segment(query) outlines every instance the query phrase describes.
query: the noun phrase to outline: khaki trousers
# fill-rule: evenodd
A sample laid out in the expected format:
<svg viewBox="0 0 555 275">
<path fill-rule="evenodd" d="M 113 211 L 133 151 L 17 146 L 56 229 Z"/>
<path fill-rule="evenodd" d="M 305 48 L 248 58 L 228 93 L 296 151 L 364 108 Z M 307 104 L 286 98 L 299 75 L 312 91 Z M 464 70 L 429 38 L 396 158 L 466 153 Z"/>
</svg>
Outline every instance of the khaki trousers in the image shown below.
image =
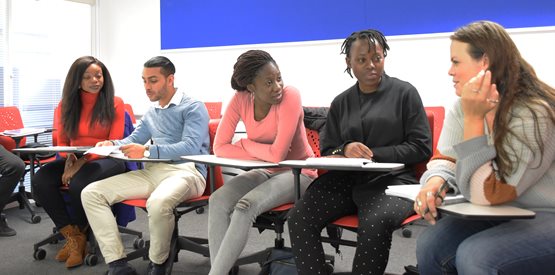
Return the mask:
<svg viewBox="0 0 555 275">
<path fill-rule="evenodd" d="M 170 246 L 171 235 L 174 228 L 174 209 L 180 202 L 203 195 L 206 184 L 205 178 L 195 167 L 194 163 L 173 164 L 161 163 L 146 163 L 145 168 L 141 170 L 131 171 L 89 184 L 82 192 L 81 196 L 84 209 L 91 227 L 98 242 L 106 264 L 126 257 L 116 221 L 110 206 L 127 199 L 135 199 L 148 198 L 147 203 L 150 237 L 149 259 L 156 264 L 163 264 L 168 257 Z"/>
</svg>

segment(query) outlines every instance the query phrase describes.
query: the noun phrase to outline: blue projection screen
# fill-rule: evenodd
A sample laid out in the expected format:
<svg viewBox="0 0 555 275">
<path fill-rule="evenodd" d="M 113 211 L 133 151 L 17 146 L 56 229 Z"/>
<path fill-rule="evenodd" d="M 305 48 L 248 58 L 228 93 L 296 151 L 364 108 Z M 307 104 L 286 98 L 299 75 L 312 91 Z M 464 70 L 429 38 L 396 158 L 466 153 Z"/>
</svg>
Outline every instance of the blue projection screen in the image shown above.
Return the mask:
<svg viewBox="0 0 555 275">
<path fill-rule="evenodd" d="M 555 26 L 555 0 L 508 1 L 504 0 L 468 0 L 464 1 L 432 0 L 413 1 L 409 0 L 387 0 L 383 1 L 359 0 L 185 0 L 160 0 L 161 11 L 161 40 L 162 50 L 252 44 L 341 39 L 358 30 L 372 28 L 380 30 L 387 36 L 397 35 L 452 32 L 458 27 L 476 20 L 490 20 L 498 22 L 507 28 L 519 28 L 549 26 Z"/>
</svg>

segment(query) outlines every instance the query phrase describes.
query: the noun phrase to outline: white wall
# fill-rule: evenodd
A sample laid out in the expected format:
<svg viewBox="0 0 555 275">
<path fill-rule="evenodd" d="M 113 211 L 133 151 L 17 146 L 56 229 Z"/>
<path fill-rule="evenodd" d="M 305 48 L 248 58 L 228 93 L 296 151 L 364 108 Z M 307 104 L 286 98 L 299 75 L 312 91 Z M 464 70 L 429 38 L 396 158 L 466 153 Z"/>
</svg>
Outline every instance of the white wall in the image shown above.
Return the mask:
<svg viewBox="0 0 555 275">
<path fill-rule="evenodd" d="M 118 95 L 133 105 L 136 113 L 143 114 L 149 105 L 141 80 L 142 64 L 151 57 L 157 55 L 164 55 L 171 59 L 176 66 L 176 86 L 190 95 L 202 101 L 222 101 L 227 102 L 233 93 L 229 83 L 233 65 L 240 54 L 249 49 L 262 49 L 270 52 L 280 67 L 285 84 L 296 86 L 302 93 L 303 106 L 327 106 L 337 94 L 354 84 L 355 80 L 343 72 L 346 67 L 343 55 L 339 54 L 342 40 L 221 47 L 164 51 L 160 51 L 160 10 L 159 1 L 151 0 L 97 0 L 99 7 L 99 58 L 105 62 L 113 76 Z M 411 82 L 419 91 L 425 106 L 449 106 L 455 97 L 451 79 L 447 74 L 450 65 L 449 56 L 450 33 L 387 37 L 391 48 L 386 59 L 385 70 L 389 75 Z M 555 86 L 555 31 L 554 27 L 509 30 L 525 59 L 534 66 L 539 77 L 552 86 Z"/>
</svg>

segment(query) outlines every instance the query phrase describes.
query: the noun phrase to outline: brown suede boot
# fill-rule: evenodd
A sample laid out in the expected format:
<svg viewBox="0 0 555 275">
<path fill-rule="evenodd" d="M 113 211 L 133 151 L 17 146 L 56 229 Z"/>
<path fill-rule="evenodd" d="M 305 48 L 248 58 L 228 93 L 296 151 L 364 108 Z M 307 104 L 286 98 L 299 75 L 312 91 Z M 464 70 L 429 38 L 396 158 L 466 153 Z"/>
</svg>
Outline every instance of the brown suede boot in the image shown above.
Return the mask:
<svg viewBox="0 0 555 275">
<path fill-rule="evenodd" d="M 56 260 L 60 262 L 64 262 L 68 259 L 69 255 L 69 243 L 70 242 L 66 241 L 63 247 L 60 249 L 55 257 Z M 59 231 L 64 237 L 66 240 L 70 237 L 69 236 L 72 231 L 72 225 L 68 225 L 59 230 Z"/>
<path fill-rule="evenodd" d="M 76 267 L 82 264 L 86 251 L 86 241 L 87 243 L 86 235 L 81 232 L 78 226 L 74 225 L 68 225 L 60 230 L 66 239 L 66 243 L 64 247 L 68 246 L 67 247 L 67 257 L 65 265 L 68 268 Z"/>
</svg>

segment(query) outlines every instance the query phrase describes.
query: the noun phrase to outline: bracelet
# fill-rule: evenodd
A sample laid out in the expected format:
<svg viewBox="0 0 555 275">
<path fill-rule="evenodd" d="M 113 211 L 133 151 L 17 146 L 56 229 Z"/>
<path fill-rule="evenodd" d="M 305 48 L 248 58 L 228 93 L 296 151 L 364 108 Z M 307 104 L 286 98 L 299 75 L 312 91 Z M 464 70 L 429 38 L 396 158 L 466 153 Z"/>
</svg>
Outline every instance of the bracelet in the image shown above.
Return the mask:
<svg viewBox="0 0 555 275">
<path fill-rule="evenodd" d="M 114 146 L 115 146 L 115 142 L 111 140 L 107 140 Z"/>
</svg>

